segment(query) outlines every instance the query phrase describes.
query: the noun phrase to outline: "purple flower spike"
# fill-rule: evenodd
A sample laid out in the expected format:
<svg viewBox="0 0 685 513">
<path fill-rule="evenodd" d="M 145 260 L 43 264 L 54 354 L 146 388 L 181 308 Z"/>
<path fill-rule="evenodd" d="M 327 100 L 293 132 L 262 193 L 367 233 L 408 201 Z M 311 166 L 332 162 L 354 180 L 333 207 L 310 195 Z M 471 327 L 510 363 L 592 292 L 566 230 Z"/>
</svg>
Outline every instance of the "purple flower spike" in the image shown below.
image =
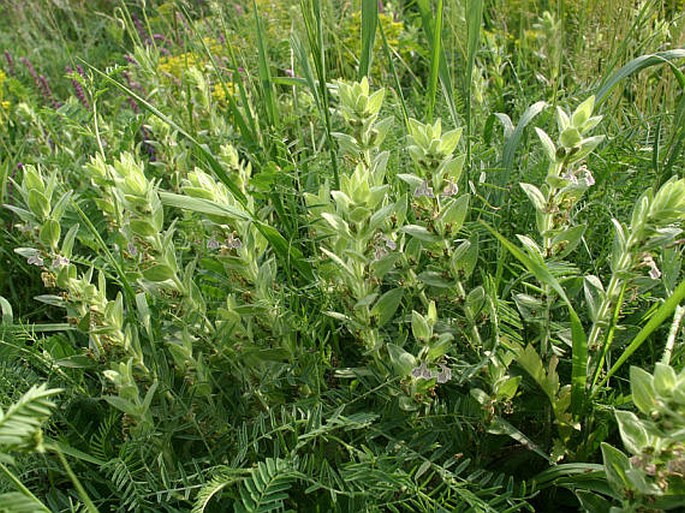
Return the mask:
<svg viewBox="0 0 685 513">
<path fill-rule="evenodd" d="M 70 80 L 76 96 L 80 102 L 86 109 L 90 109 L 90 106 L 85 94 L 85 92 L 79 81 L 75 79 Z M 66 66 L 66 72 L 69 74 L 73 74 L 73 70 L 70 66 Z"/>
<path fill-rule="evenodd" d="M 13 76 L 15 75 L 15 69 L 14 60 L 11 54 L 8 50 L 4 50 L 4 54 L 7 62 L 9 74 Z"/>
</svg>

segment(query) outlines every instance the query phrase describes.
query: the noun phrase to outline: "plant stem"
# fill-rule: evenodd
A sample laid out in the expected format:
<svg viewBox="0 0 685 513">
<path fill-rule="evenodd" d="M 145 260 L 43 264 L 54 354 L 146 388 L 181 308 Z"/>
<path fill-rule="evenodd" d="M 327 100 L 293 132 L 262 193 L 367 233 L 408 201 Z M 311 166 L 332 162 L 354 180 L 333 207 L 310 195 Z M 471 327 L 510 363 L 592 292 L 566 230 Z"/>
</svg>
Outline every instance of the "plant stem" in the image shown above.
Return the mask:
<svg viewBox="0 0 685 513">
<path fill-rule="evenodd" d="M 661 362 L 669 366 L 676 338 L 680 330 L 682 320 L 685 315 L 685 307 L 678 305 L 675 310 L 674 317 L 669 332 Z"/>
<path fill-rule="evenodd" d="M 36 505 L 40 505 L 44 511 L 49 512 L 50 510 L 24 485 L 4 464 L 0 463 L 0 469 L 9 479 L 21 492 L 21 493 L 35 501 Z"/>
</svg>

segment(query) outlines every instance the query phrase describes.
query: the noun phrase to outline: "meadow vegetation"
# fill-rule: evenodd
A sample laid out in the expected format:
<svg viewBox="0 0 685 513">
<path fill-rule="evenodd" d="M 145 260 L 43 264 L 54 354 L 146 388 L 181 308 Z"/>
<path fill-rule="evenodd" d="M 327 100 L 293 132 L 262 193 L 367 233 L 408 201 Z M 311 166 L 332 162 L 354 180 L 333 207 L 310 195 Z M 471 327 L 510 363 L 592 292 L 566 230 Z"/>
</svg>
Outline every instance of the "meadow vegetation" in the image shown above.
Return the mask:
<svg viewBox="0 0 685 513">
<path fill-rule="evenodd" d="M 681 511 L 685 502 L 685 362 L 682 258 L 685 216 L 685 48 L 685 6 L 681 0 L 392 0 L 92 1 L 6 0 L 0 6 L 0 313 L 0 512 L 348 512 Z"/>
</svg>

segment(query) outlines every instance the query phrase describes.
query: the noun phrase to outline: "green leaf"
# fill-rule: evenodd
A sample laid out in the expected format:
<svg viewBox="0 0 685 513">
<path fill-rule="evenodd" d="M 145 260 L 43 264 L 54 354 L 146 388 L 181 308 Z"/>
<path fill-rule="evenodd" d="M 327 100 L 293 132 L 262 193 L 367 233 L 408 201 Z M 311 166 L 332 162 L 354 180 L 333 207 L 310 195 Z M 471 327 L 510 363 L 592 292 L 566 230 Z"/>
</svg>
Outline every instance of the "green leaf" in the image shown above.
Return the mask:
<svg viewBox="0 0 685 513">
<path fill-rule="evenodd" d="M 442 210 L 440 217 L 441 221 L 450 234 L 456 234 L 461 228 L 468 212 L 470 196 L 467 193 L 450 202 L 448 206 Z"/>
<path fill-rule="evenodd" d="M 608 94 L 619 82 L 648 67 L 661 64 L 668 64 L 674 72 L 680 83 L 681 88 L 685 88 L 685 83 L 683 82 L 682 75 L 677 73 L 679 71 L 671 61 L 678 59 L 685 58 L 685 49 L 676 49 L 667 51 L 644 55 L 634 59 L 626 64 L 604 82 L 596 94 L 596 103 L 599 104 L 605 100 Z"/>
<path fill-rule="evenodd" d="M 31 189 L 28 195 L 27 202 L 29 207 L 35 216 L 40 220 L 47 218 L 50 213 L 50 202 L 44 194 L 35 189 Z"/>
<path fill-rule="evenodd" d="M 0 408 L 0 447 L 6 448 L 32 448 L 36 443 L 36 434 L 43 422 L 50 416 L 55 405 L 50 398 L 63 391 L 59 389 L 47 389 L 46 384 L 38 386 L 33 386 L 26 392 L 4 412 Z"/>
<path fill-rule="evenodd" d="M 399 306 L 404 294 L 404 290 L 401 288 L 396 288 L 388 291 L 381 296 L 371 310 L 371 315 L 378 317 L 377 325 L 380 327 L 388 323 L 393 317 Z"/>
<path fill-rule="evenodd" d="M 2 314 L 2 319 L 1 323 L 6 326 L 12 325 L 13 321 L 13 310 L 11 305 L 7 299 L 0 295 L 0 310 Z"/>
<path fill-rule="evenodd" d="M 47 219 L 40 228 L 39 237 L 42 243 L 51 248 L 56 249 L 61 235 L 61 228 L 59 223 L 53 219 Z"/>
<path fill-rule="evenodd" d="M 619 450 L 604 442 L 601 445 L 604 465 L 608 481 L 612 488 L 622 496 L 624 495 L 624 490 L 629 489 L 633 489 L 625 472 L 631 468 L 628 457 Z"/>
<path fill-rule="evenodd" d="M 546 201 L 541 191 L 534 185 L 523 182 L 519 184 L 526 194 L 536 210 L 541 213 L 544 213 L 546 210 Z"/>
<path fill-rule="evenodd" d="M 523 136 L 524 130 L 531 121 L 547 107 L 547 103 L 543 101 L 539 101 L 528 107 L 522 116 L 510 137 L 506 140 L 502 158 L 502 163 L 506 173 L 501 173 L 504 177 L 508 176 L 514 166 L 514 157 Z"/>
<path fill-rule="evenodd" d="M 230 221 L 237 220 L 250 220 L 249 215 L 243 211 L 230 205 L 220 204 L 207 199 L 191 197 L 162 191 L 158 193 L 163 205 L 199 213 L 221 217 Z"/>
<path fill-rule="evenodd" d="M 642 422 L 634 413 L 626 411 L 616 411 L 615 414 L 618 424 L 622 440 L 624 445 L 629 452 L 635 455 L 641 454 L 649 445 L 649 437 L 646 429 Z"/>
<path fill-rule="evenodd" d="M 461 127 L 456 129 L 449 131 L 442 135 L 440 142 L 438 146 L 438 151 L 444 155 L 448 156 L 452 155 L 456 148 L 461 138 L 463 130 Z"/>
<path fill-rule="evenodd" d="M 258 462 L 256 467 L 252 468 L 250 475 L 244 479 L 239 491 L 242 502 L 242 511 L 249 513 L 267 513 L 284 511 L 285 502 L 288 498 L 287 492 L 298 478 L 298 474 L 289 460 L 266 458 L 266 460 Z"/>
<path fill-rule="evenodd" d="M 572 125 L 580 129 L 586 122 L 591 116 L 594 108 L 595 102 L 595 96 L 593 95 L 588 98 L 579 105 L 576 109 L 572 115 L 571 120 Z"/>
<path fill-rule="evenodd" d="M 560 137 L 560 141 L 563 146 L 567 148 L 573 148 L 580 144 L 582 138 L 579 130 L 574 127 L 569 127 L 562 131 Z"/>
<path fill-rule="evenodd" d="M 653 384 L 653 377 L 647 371 L 635 366 L 631 366 L 630 371 L 630 378 L 632 398 L 633 403 L 646 415 L 651 416 L 657 405 L 656 394 Z"/>
<path fill-rule="evenodd" d="M 579 244 L 586 230 L 586 225 L 579 225 L 567 229 L 553 237 L 552 243 L 554 246 L 562 244 L 563 248 L 557 255 L 558 258 L 563 258 L 572 252 Z"/>
<path fill-rule="evenodd" d="M 310 263 L 304 259 L 301 251 L 296 247 L 292 246 L 275 228 L 260 221 L 253 220 L 253 222 L 262 235 L 267 239 L 273 249 L 275 254 L 286 267 L 292 267 L 296 269 L 302 277 L 309 281 L 314 281 L 315 277 Z"/>
<path fill-rule="evenodd" d="M 403 227 L 402 226 L 401 231 L 410 235 L 421 241 L 431 243 L 439 241 L 440 239 L 438 236 L 429 231 L 424 227 L 417 225 L 407 225 Z"/>
<path fill-rule="evenodd" d="M 544 391 L 553 406 L 556 399 L 556 394 L 558 386 L 558 381 L 554 387 L 554 382 L 549 379 L 547 373 L 544 368 L 542 360 L 534 348 L 529 343 L 524 350 L 520 352 L 516 360 L 519 365 L 529 374 L 540 388 Z"/>
<path fill-rule="evenodd" d="M 159 232 L 149 221 L 142 219 L 133 219 L 129 222 L 131 230 L 134 234 L 143 237 L 153 237 L 159 234 Z"/>
<path fill-rule="evenodd" d="M 406 377 L 410 376 L 412 371 L 417 365 L 416 359 L 413 355 L 394 343 L 387 343 L 386 345 L 390 361 L 397 375 L 402 377 Z"/>
<path fill-rule="evenodd" d="M 600 495 L 586 490 L 575 490 L 575 494 L 579 501 L 583 509 L 587 513 L 607 513 L 611 506 L 610 502 Z"/>
<path fill-rule="evenodd" d="M 496 387 L 496 395 L 499 400 L 511 400 L 515 395 L 518 389 L 521 380 L 521 376 L 515 376 L 507 379 L 502 383 L 499 383 Z"/>
<path fill-rule="evenodd" d="M 50 513 L 50 509 L 49 509 L 35 497 L 16 492 L 10 492 L 8 493 L 0 494 L 0 513 Z"/>
<path fill-rule="evenodd" d="M 554 144 L 552 140 L 546 132 L 539 128 L 535 126 L 535 130 L 543 146 L 546 155 L 550 162 L 555 162 L 556 158 L 556 149 Z"/>
<path fill-rule="evenodd" d="M 654 388 L 659 395 L 667 397 L 671 396 L 678 380 L 674 369 L 671 366 L 658 361 L 655 366 L 653 382 Z"/>
<path fill-rule="evenodd" d="M 416 311 L 412 311 L 411 320 L 412 332 L 415 338 L 425 343 L 431 338 L 433 330 L 432 329 L 425 317 Z"/>
<path fill-rule="evenodd" d="M 143 271 L 144 278 L 152 282 L 161 282 L 175 278 L 176 274 L 172 268 L 166 265 L 162 264 L 157 264 Z"/>
</svg>

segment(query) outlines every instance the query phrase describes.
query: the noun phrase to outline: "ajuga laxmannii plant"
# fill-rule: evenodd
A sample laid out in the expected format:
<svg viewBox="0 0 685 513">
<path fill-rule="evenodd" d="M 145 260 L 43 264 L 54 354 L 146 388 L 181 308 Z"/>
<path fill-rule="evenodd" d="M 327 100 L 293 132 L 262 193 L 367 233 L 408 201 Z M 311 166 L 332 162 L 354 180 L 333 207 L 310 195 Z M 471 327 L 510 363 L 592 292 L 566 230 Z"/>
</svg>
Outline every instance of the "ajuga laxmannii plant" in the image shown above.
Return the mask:
<svg viewBox="0 0 685 513">
<path fill-rule="evenodd" d="M 232 5 L 176 1 L 125 6 L 103 14 L 100 2 L 37 7 L 31 21 L 16 1 L 2 9 L 0 40 L 12 49 L 0 66 L 0 226 L 0 396 L 0 511 L 215 512 L 317 511 L 368 512 L 638 511 L 678 508 L 683 496 L 683 362 L 681 253 L 685 190 L 682 168 L 682 51 L 666 45 L 664 34 L 680 30 L 671 12 L 650 2 L 620 14 L 632 29 L 620 34 L 615 54 L 580 63 L 605 15 L 567 2 L 539 18 L 500 2 L 390 2 L 239 1 Z M 676 79 L 636 71 L 668 63 Z M 498 118 L 506 127 L 501 145 L 493 127 Z M 578 74 L 592 66 L 612 76 Z M 639 101 L 624 102 L 638 91 L 651 91 Z M 30 54 L 36 69 L 18 66 Z M 630 78 L 621 95 L 608 94 Z"/>
</svg>

